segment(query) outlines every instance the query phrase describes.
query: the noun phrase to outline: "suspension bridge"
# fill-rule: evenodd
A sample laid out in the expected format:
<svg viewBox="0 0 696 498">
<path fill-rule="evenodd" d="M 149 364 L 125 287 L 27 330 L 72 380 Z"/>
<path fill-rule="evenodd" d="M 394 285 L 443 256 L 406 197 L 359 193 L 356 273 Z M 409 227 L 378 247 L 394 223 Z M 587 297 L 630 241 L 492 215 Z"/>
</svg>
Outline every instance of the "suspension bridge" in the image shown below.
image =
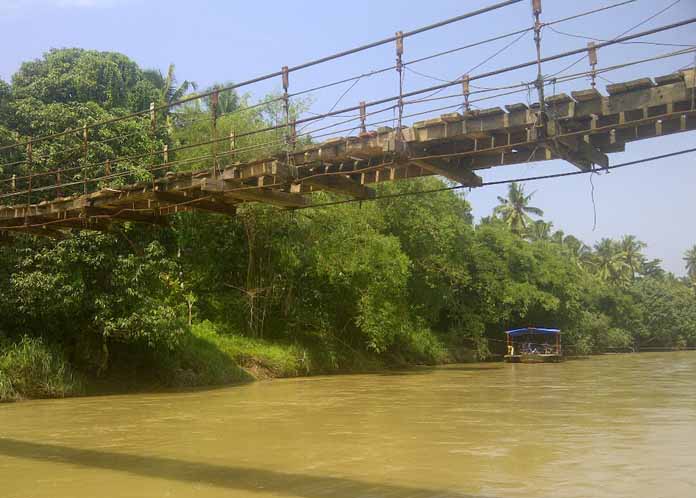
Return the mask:
<svg viewBox="0 0 696 498">
<path fill-rule="evenodd" d="M 607 40 L 597 40 L 577 49 L 541 58 L 541 32 L 553 24 L 634 3 L 627 1 L 547 23 L 540 22 L 541 0 L 532 1 L 534 26 L 457 48 L 462 49 L 529 32 L 535 35 L 537 56 L 529 61 L 407 92 L 403 88 L 403 74 L 414 61 L 404 61 L 404 38 L 518 3 L 511 0 L 373 43 L 207 93 L 194 95 L 175 103 L 157 106 L 106 122 L 85 124 L 50 136 L 30 138 L 0 149 L 22 149 L 25 173 L 0 179 L 0 235 L 23 233 L 60 238 L 70 229 L 108 230 L 112 224 L 127 221 L 166 225 L 167 215 L 189 211 L 206 211 L 234 216 L 240 203 L 259 202 L 293 210 L 314 207 L 312 192 L 327 191 L 358 200 L 377 199 L 373 185 L 383 182 L 437 175 L 462 186 L 474 188 L 484 185 L 479 170 L 507 165 L 561 159 L 572 164 L 582 173 L 610 167 L 609 154 L 624 151 L 628 143 L 696 129 L 696 67 L 687 67 L 665 75 L 609 84 L 604 94 L 597 89 L 596 77 L 617 69 L 696 52 L 694 45 L 657 56 L 629 61 L 615 66 L 597 67 L 598 50 L 609 45 L 630 43 L 652 34 L 676 29 L 696 22 L 694 18 Z M 394 43 L 397 63 L 378 71 L 397 71 L 400 93 L 378 100 L 303 118 L 290 118 L 289 99 L 313 89 L 289 93 L 291 73 L 378 46 Z M 174 159 L 177 148 L 89 163 L 90 129 L 129 119 L 150 120 L 154 128 L 161 110 L 203 98 L 210 98 L 210 139 L 184 147 L 203 150 L 192 159 Z M 284 123 L 221 138 L 217 129 L 219 93 L 273 78 L 281 79 L 284 92 L 278 99 L 285 109 Z M 59 139 L 70 134 L 82 136 L 78 149 L 82 154 L 75 164 L 37 170 L 33 150 L 38 143 Z M 274 153 L 251 160 L 239 161 L 239 155 L 261 146 L 237 146 L 245 136 L 279 130 L 283 134 Z M 537 78 L 530 82 L 477 90 L 471 82 L 527 67 L 537 67 Z M 564 76 L 543 76 L 542 64 L 578 55 L 588 60 L 591 69 Z M 305 132 L 297 126 L 352 113 L 346 121 Z M 117 163 L 138 163 L 138 171 L 147 171 L 148 179 L 129 182 L 130 171 L 115 171 Z M 550 91 L 557 83 L 590 79 L 591 84 L 565 94 Z M 408 114 L 410 105 L 449 100 L 454 99 L 456 104 Z M 482 102 L 506 96 L 511 102 L 501 107 L 480 108 Z M 511 95 L 536 92 L 535 102 L 516 102 Z M 203 162 L 206 167 L 183 171 L 184 164 Z M 366 75 L 359 75 L 317 88 L 352 82 Z M 393 112 L 392 119 L 369 120 L 383 112 Z M 321 130 L 330 130 L 326 141 L 315 142 Z M 406 127 L 404 119 L 426 117 Z M 349 129 L 335 130 L 341 123 L 349 123 Z M 300 145 L 302 136 L 315 139 Z M 455 94 L 440 93 L 454 87 Z M 445 56 L 450 50 L 427 57 Z"/>
</svg>

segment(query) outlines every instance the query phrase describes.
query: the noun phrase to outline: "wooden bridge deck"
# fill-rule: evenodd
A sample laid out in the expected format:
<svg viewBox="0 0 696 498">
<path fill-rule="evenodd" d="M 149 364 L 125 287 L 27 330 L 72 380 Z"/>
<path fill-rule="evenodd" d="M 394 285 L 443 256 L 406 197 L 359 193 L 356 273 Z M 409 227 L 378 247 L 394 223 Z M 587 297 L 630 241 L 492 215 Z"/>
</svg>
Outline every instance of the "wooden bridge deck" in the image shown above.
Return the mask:
<svg viewBox="0 0 696 498">
<path fill-rule="evenodd" d="M 84 195 L 58 198 L 29 205 L 0 206 L 0 232 L 11 233 L 20 232 L 59 237 L 62 229 L 77 228 L 104 230 L 112 223 L 124 220 L 153 223 L 166 223 L 166 215 L 182 211 L 201 210 L 233 215 L 238 204 L 244 202 L 262 202 L 286 208 L 309 206 L 313 191 L 330 191 L 358 198 L 374 197 L 370 184 L 429 175 L 440 175 L 463 185 L 475 187 L 482 184 L 476 170 L 505 165 L 562 158 L 584 170 L 608 165 L 607 153 L 623 151 L 629 142 L 696 129 L 695 87 L 696 71 L 689 70 L 652 79 L 646 78 L 607 86 L 608 96 L 592 89 L 557 95 L 547 98 L 548 124 L 541 130 L 535 126 L 538 107 L 520 103 L 460 114 L 452 113 L 417 123 L 398 132 L 390 128 L 382 128 L 352 137 L 337 138 L 296 151 L 288 157 L 285 153 L 258 161 L 231 164 L 216 171 L 209 169 L 191 172 L 171 172 L 151 181 L 118 188 L 106 188 Z"/>
</svg>

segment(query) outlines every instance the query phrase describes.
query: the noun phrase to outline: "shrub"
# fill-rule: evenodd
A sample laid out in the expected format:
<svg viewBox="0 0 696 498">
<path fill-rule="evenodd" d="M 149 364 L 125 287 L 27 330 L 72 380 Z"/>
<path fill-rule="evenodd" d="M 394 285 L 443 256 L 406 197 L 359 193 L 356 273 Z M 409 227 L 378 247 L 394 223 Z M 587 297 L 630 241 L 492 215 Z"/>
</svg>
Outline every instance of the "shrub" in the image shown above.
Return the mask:
<svg viewBox="0 0 696 498">
<path fill-rule="evenodd" d="M 5 401 L 27 398 L 34 398 L 61 397 L 82 393 L 82 383 L 74 374 L 60 351 L 45 344 L 42 339 L 25 336 L 18 342 L 10 344 L 0 350 L 0 400 Z"/>
<path fill-rule="evenodd" d="M 284 377 L 295 376 L 308 372 L 310 359 L 308 353 L 301 348 L 294 346 L 268 342 L 263 340 L 254 339 L 234 334 L 219 334 L 214 324 L 207 320 L 193 326 L 193 334 L 199 340 L 203 340 L 214 345 L 241 366 L 254 370 L 259 368 L 267 370 L 274 376 Z"/>
</svg>

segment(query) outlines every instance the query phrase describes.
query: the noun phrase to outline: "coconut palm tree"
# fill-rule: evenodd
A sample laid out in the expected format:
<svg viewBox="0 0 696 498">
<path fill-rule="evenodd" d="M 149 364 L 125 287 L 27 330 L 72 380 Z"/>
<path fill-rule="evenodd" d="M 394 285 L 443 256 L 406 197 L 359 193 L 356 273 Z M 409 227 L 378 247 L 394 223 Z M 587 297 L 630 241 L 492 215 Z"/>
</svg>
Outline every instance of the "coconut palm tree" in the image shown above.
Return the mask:
<svg viewBox="0 0 696 498">
<path fill-rule="evenodd" d="M 158 70 L 146 70 L 144 73 L 145 78 L 149 80 L 157 89 L 159 93 L 158 98 L 158 105 L 164 105 L 171 104 L 182 99 L 191 91 L 197 90 L 197 83 L 185 79 L 181 84 L 178 84 L 175 76 L 175 68 L 174 64 L 169 64 L 166 77 Z M 172 135 L 175 115 L 172 111 L 171 107 L 165 107 L 160 111 L 165 118 L 168 132 Z"/>
<path fill-rule="evenodd" d="M 565 246 L 565 238 L 566 240 L 565 233 L 561 230 L 556 230 L 551 237 L 552 240 L 562 248 L 566 247 Z"/>
<path fill-rule="evenodd" d="M 182 99 L 190 90 L 197 90 L 197 85 L 194 81 L 184 80 L 181 84 L 177 85 L 177 81 L 175 75 L 175 68 L 174 64 L 170 64 L 166 75 L 160 88 L 161 93 L 160 98 L 162 104 L 170 104 Z"/>
<path fill-rule="evenodd" d="M 217 116 L 232 113 L 240 107 L 240 98 L 236 91 L 232 90 L 227 90 L 219 91 L 232 85 L 231 81 L 227 83 L 216 83 L 210 87 L 204 90 L 204 93 L 209 93 L 218 90 L 218 102 L 216 108 L 216 112 Z M 205 103 L 207 108 L 210 108 L 212 104 L 212 100 L 210 96 L 205 98 Z"/>
<path fill-rule="evenodd" d="M 685 252 L 684 259 L 686 266 L 687 274 L 692 281 L 696 282 L 696 245 Z"/>
<path fill-rule="evenodd" d="M 649 260 L 645 259 L 639 272 L 641 276 L 647 277 L 658 278 L 663 278 L 665 275 L 665 270 L 661 266 L 661 259 L 655 259 Z"/>
<path fill-rule="evenodd" d="M 535 220 L 528 228 L 526 234 L 528 239 L 533 241 L 550 240 L 553 223 L 551 222 L 546 222 L 542 220 Z"/>
<path fill-rule="evenodd" d="M 525 196 L 524 186 L 514 182 L 509 185 L 507 198 L 497 197 L 500 204 L 494 210 L 494 215 L 499 216 L 510 228 L 514 232 L 518 234 L 523 234 L 533 221 L 529 214 L 537 216 L 543 216 L 543 211 L 537 207 L 529 206 L 529 202 L 535 193 L 531 193 Z"/>
<path fill-rule="evenodd" d="M 627 268 L 620 245 L 612 239 L 604 238 L 594 245 L 595 250 L 593 260 L 593 265 L 597 276 L 604 281 L 620 284 L 626 283 L 628 275 Z"/>
<path fill-rule="evenodd" d="M 593 256 L 591 248 L 581 241 L 572 235 L 568 235 L 563 240 L 563 250 L 566 252 L 579 268 L 587 269 L 592 266 L 592 262 Z"/>
<path fill-rule="evenodd" d="M 621 252 L 621 257 L 628 273 L 629 273 L 632 280 L 636 275 L 642 269 L 645 258 L 641 251 L 647 246 L 644 242 L 640 241 L 633 235 L 625 235 L 619 243 L 619 247 Z"/>
</svg>

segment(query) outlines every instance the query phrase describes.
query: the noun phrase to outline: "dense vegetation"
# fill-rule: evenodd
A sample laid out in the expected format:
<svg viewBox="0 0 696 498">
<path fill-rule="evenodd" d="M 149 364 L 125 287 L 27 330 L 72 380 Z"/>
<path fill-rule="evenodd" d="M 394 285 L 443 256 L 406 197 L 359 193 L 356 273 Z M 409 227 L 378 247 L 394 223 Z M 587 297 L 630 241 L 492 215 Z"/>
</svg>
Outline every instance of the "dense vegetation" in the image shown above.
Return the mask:
<svg viewBox="0 0 696 498">
<path fill-rule="evenodd" d="M 561 327 L 568 352 L 582 354 L 624 348 L 696 346 L 696 246 L 685 255 L 688 277 L 679 280 L 643 255 L 645 245 L 630 235 L 617 240 L 604 239 L 592 247 L 536 218 L 543 215 L 521 185 L 513 184 L 492 215 L 475 225 L 466 198 L 451 191 L 293 212 L 252 204 L 241 207 L 234 218 L 202 213 L 178 213 L 166 228 L 124 223 L 104 233 L 75 230 L 65 241 L 20 236 L 0 250 L 0 400 L 28 396 L 58 396 L 93 389 L 119 389 L 135 385 L 198 385 L 240 381 L 255 375 L 291 375 L 484 358 L 503 351 L 501 330 L 520 325 L 535 324 Z M 148 108 L 150 102 L 169 102 L 196 88 L 189 81 L 177 86 L 173 75 L 144 70 L 121 54 L 70 49 L 49 51 L 41 60 L 24 63 L 10 84 L 0 83 L 0 144 L 61 131 L 77 122 L 89 123 Z M 208 137 L 207 102 L 180 106 L 162 116 L 163 126 L 153 131 L 147 117 L 98 128 L 99 147 L 90 147 L 90 160 L 99 161 L 203 140 Z M 249 108 L 245 97 L 226 91 L 220 99 L 219 133 L 249 130 L 280 119 L 273 98 L 266 107 Z M 70 135 L 36 145 L 37 170 L 80 163 L 80 137 Z M 415 192 L 443 185 L 437 178 L 382 185 L 380 193 Z M 128 181 L 147 176 L 139 163 L 119 160 L 114 169 L 129 172 Z M 0 163 L 6 165 L 23 159 L 23 150 L 0 151 Z M 0 171 L 3 178 L 26 173 L 26 164 L 14 164 Z M 240 146 L 259 144 L 274 137 L 255 134 Z M 272 146 L 239 153 L 243 157 L 268 153 Z M 80 182 L 80 168 L 63 180 Z M 180 153 L 176 159 L 193 158 L 195 150 Z M 180 167 L 209 167 L 195 160 Z M 328 194 L 316 194 L 317 201 L 331 199 Z"/>
</svg>

